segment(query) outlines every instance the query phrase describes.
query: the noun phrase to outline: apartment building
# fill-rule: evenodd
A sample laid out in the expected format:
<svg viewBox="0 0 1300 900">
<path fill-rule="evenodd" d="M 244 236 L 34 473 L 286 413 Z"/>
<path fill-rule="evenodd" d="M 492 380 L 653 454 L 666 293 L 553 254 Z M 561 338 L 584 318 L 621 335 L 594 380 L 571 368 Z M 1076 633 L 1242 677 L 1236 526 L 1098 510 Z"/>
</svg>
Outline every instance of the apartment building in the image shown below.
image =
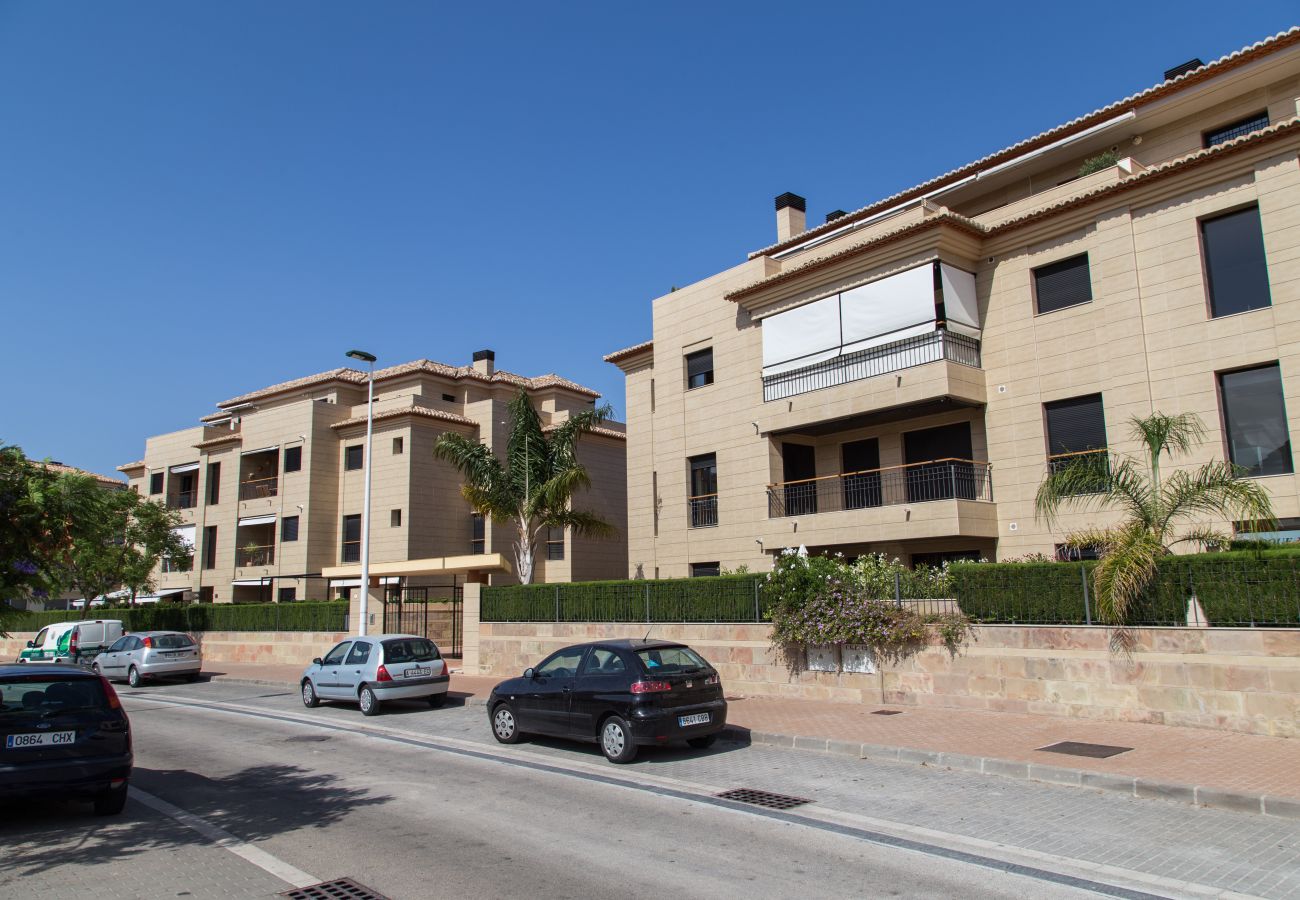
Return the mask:
<svg viewBox="0 0 1300 900">
<path fill-rule="evenodd" d="M 222 402 L 195 427 L 147 439 L 144 459 L 119 467 L 135 490 L 179 511 L 181 536 L 194 552 L 190 559 L 164 561 L 158 576 L 158 594 L 208 602 L 290 601 L 354 595 L 359 584 L 364 483 L 368 372 L 343 367 L 264 388 Z M 475 352 L 472 365 L 455 367 L 423 359 L 374 371 L 371 573 L 388 586 L 452 586 L 468 580 L 511 582 L 513 529 L 503 529 L 473 513 L 461 494 L 460 473 L 432 456 L 433 443 L 446 431 L 477 438 L 503 455 L 509 428 L 508 404 L 521 388 L 528 393 L 546 427 L 556 427 L 573 413 L 593 407 L 598 393 L 554 374 L 531 378 L 496 369 L 493 351 Z M 598 541 L 556 529 L 538 549 L 537 580 L 566 581 L 620 576 L 626 569 L 625 516 L 625 438 L 622 423 L 610 422 L 580 440 L 579 456 L 591 475 L 592 487 L 575 501 L 615 525 L 619 536 Z"/>
<path fill-rule="evenodd" d="M 1113 522 L 1111 512 L 1069 513 L 1053 529 L 1035 516 L 1034 495 L 1048 470 L 1082 454 L 1104 466 L 1106 450 L 1135 451 L 1127 422 L 1152 411 L 1199 414 L 1210 436 L 1183 464 L 1229 458 L 1267 489 L 1284 521 L 1300 516 L 1291 440 L 1300 406 L 1300 31 L 1294 28 L 1208 64 L 1195 59 L 1168 72 L 1152 87 L 890 197 L 809 224 L 805 199 L 789 192 L 776 198 L 777 240 L 728 270 L 653 300 L 653 339 L 605 356 L 627 375 L 629 572 L 650 577 L 702 575 L 741 565 L 762 570 L 783 547 L 846 553 L 883 552 L 914 564 L 970 557 L 1002 559 L 1057 551 L 1068 530 Z"/>
</svg>

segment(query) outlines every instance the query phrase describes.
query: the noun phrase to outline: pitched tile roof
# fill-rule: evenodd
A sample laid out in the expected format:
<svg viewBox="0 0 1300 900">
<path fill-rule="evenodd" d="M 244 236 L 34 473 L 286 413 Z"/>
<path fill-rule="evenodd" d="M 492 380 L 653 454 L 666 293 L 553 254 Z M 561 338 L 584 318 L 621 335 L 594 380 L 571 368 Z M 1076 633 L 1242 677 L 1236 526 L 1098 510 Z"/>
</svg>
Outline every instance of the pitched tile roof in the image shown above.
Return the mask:
<svg viewBox="0 0 1300 900">
<path fill-rule="evenodd" d="M 479 422 L 463 416 L 414 404 L 405 406 L 385 410 L 374 413 L 374 420 L 379 421 L 407 416 L 413 416 L 434 419 L 478 428 Z M 363 415 L 351 418 L 332 424 L 331 428 L 335 430 L 366 423 L 367 417 Z"/>
<path fill-rule="evenodd" d="M 627 436 L 625 432 L 610 428 L 597 426 L 590 429 L 586 432 L 594 435 L 608 437 L 622 440 L 626 440 Z M 545 433 L 550 433 L 559 429 L 563 423 L 544 426 L 542 430 Z"/>
<path fill-rule="evenodd" d="M 653 340 L 649 340 L 608 354 L 603 357 L 603 361 L 610 363 L 616 363 L 635 355 L 643 351 L 653 349 Z"/>
<path fill-rule="evenodd" d="M 230 434 L 208 439 L 198 442 L 193 447 L 200 449 L 205 449 L 229 443 L 242 442 L 242 434 L 238 433 L 232 433 Z"/>
<path fill-rule="evenodd" d="M 126 472 L 145 468 L 145 460 L 140 460 L 117 466 L 118 471 Z"/>
<path fill-rule="evenodd" d="M 75 467 L 52 461 L 37 461 L 37 464 L 42 466 L 47 470 L 59 474 L 73 474 L 87 476 L 102 484 L 117 487 L 127 487 L 126 483 L 119 479 L 95 473 Z"/>
<path fill-rule="evenodd" d="M 1024 140 L 908 189 L 874 202 L 814 228 L 750 253 L 749 258 L 770 255 L 821 235 L 840 229 L 897 205 L 920 197 L 947 184 L 1054 142 L 1072 133 L 1087 129 L 1132 108 L 1138 108 L 1203 82 L 1224 72 L 1244 65 L 1260 57 L 1300 42 L 1300 26 L 1296 26 L 1236 51 L 1172 79 L 1167 80 L 1056 127 Z"/>
</svg>

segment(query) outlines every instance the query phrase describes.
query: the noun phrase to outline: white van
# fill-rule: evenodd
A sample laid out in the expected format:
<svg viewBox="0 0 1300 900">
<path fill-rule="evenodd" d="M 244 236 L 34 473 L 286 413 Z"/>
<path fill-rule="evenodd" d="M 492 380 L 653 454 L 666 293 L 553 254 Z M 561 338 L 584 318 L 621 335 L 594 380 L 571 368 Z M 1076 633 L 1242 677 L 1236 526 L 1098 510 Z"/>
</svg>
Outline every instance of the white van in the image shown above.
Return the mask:
<svg viewBox="0 0 1300 900">
<path fill-rule="evenodd" d="M 18 658 L 18 663 L 39 662 L 78 662 L 92 659 L 123 635 L 123 623 L 119 620 L 88 620 L 74 622 L 54 623 L 43 627 L 34 640 L 29 642 Z"/>
</svg>

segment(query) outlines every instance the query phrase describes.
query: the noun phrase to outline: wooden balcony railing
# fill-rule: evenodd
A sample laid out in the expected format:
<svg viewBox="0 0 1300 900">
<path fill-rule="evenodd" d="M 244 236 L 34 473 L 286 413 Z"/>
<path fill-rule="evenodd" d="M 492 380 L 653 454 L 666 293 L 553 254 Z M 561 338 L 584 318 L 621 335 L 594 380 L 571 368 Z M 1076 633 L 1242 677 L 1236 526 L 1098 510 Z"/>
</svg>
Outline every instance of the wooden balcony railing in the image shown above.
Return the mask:
<svg viewBox="0 0 1300 900">
<path fill-rule="evenodd" d="M 992 502 L 991 463 L 959 459 L 939 459 L 899 466 L 840 474 L 768 485 L 769 517 L 774 518 L 954 499 Z"/>
<path fill-rule="evenodd" d="M 268 566 L 274 564 L 275 552 L 274 545 L 247 545 L 237 549 L 236 562 L 237 567 L 247 567 Z"/>
</svg>

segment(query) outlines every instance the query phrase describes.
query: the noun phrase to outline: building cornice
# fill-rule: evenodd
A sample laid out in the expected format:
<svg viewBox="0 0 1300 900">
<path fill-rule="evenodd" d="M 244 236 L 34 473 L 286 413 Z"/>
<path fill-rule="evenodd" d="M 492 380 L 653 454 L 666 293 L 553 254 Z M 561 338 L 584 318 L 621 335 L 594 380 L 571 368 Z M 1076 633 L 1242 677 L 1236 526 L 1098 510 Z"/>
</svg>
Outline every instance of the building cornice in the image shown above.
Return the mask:
<svg viewBox="0 0 1300 900">
<path fill-rule="evenodd" d="M 386 421 L 406 417 L 429 419 L 476 428 L 480 426 L 477 421 L 456 414 L 421 406 L 412 405 L 376 412 L 373 417 L 375 422 Z M 331 424 L 330 429 L 339 430 L 365 424 L 368 418 L 364 415 L 354 417 Z"/>
</svg>

